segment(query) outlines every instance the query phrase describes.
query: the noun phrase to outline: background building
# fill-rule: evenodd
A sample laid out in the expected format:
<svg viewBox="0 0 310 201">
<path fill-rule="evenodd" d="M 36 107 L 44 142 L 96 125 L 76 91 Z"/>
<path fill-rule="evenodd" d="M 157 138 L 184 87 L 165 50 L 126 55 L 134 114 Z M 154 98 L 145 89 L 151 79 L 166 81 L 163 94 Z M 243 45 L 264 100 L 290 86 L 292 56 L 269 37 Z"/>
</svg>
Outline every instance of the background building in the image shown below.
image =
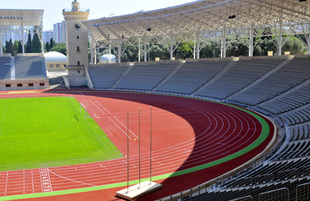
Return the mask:
<svg viewBox="0 0 310 201">
<path fill-rule="evenodd" d="M 62 22 L 54 24 L 53 27 L 53 38 L 56 43 L 61 43 L 66 42 L 66 25 L 65 21 L 62 21 Z"/>
<path fill-rule="evenodd" d="M 44 34 L 44 40 L 45 44 L 46 42 L 50 42 L 51 38 L 54 38 L 54 31 L 52 30 L 48 30 L 50 31 L 45 31 Z"/>
<path fill-rule="evenodd" d="M 67 57 L 61 53 L 53 51 L 44 54 L 46 62 L 47 70 L 50 71 L 64 71 L 66 70 L 65 65 L 67 65 Z"/>
</svg>

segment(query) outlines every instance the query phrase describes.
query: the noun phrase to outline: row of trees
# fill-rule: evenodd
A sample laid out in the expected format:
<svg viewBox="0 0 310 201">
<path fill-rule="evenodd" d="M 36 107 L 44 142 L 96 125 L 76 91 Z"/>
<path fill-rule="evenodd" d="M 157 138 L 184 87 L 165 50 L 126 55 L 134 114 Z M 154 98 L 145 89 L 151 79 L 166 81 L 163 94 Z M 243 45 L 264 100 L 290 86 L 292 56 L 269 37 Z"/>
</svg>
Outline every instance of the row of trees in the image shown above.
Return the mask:
<svg viewBox="0 0 310 201">
<path fill-rule="evenodd" d="M 290 51 L 291 54 L 304 54 L 308 48 L 305 45 L 306 39 L 301 35 L 297 36 L 291 35 L 284 38 L 286 42 L 282 48 L 282 55 L 286 51 Z M 236 56 L 249 56 L 249 40 L 236 37 L 235 39 L 231 39 L 227 41 L 230 45 L 227 48 L 226 55 L 227 57 Z M 254 56 L 266 56 L 269 51 L 277 52 L 276 39 L 272 37 L 262 37 L 254 39 Z M 162 60 L 169 60 L 170 56 L 168 44 L 158 44 L 155 39 L 149 41 L 148 54 L 148 60 L 155 60 L 156 57 L 158 57 Z M 221 40 L 208 40 L 201 44 L 200 58 L 205 58 L 220 57 L 221 51 Z M 182 59 L 193 58 L 194 48 L 194 43 L 185 39 L 179 43 L 175 51 L 173 56 L 177 59 Z M 133 46 L 128 46 L 124 52 L 121 58 L 122 62 L 132 62 L 138 60 L 139 48 L 137 44 Z M 108 48 L 100 48 L 96 55 L 98 60 L 102 54 L 108 54 Z M 141 48 L 140 57 L 142 62 L 144 59 L 143 46 Z M 117 55 L 118 50 L 115 47 L 112 51 L 112 54 Z"/>
<path fill-rule="evenodd" d="M 25 48 L 25 53 L 38 53 L 42 52 L 40 39 L 39 38 L 38 34 L 36 33 L 33 34 L 33 38 L 31 38 L 31 34 L 29 30 L 27 42 L 25 45 L 24 50 Z M 10 41 L 6 41 L 4 49 L 5 54 L 6 53 L 10 53 L 14 56 L 19 53 L 22 53 L 22 43 L 19 41 L 15 41 L 14 44 L 11 38 Z"/>
<path fill-rule="evenodd" d="M 27 39 L 27 43 L 24 45 L 24 49 L 25 53 L 40 53 L 42 52 L 42 48 L 40 40 L 38 35 L 35 31 L 32 38 L 30 31 L 29 31 Z M 4 51 L 4 53 L 9 53 L 13 55 L 14 56 L 18 54 L 23 52 L 22 44 L 21 41 L 14 41 L 14 44 L 11 38 L 10 40 L 5 42 Z M 64 54 L 66 54 L 66 44 L 64 43 L 58 43 L 56 44 L 52 37 L 50 41 L 44 44 L 44 50 L 45 52 L 54 51 L 60 52 Z"/>
<path fill-rule="evenodd" d="M 306 41 L 304 35 L 291 35 L 284 38 L 286 42 L 282 48 L 282 52 L 289 51 L 293 54 L 304 54 L 308 48 L 304 45 Z M 249 49 L 248 46 L 248 38 L 244 38 L 236 37 L 236 38 L 228 40 L 229 45 L 226 53 L 227 57 L 234 56 L 248 56 Z M 272 37 L 262 37 L 260 38 L 255 38 L 254 43 L 254 56 L 265 56 L 270 51 L 277 52 L 276 39 Z M 160 44 L 154 39 L 149 40 L 148 51 L 148 60 L 154 60 L 157 56 L 162 60 L 170 60 L 169 44 Z M 220 40 L 208 40 L 201 44 L 200 58 L 220 57 L 221 49 L 221 44 Z M 193 58 L 193 51 L 194 44 L 192 41 L 184 40 L 178 44 L 173 56 L 177 59 L 182 59 Z M 25 53 L 41 53 L 41 44 L 38 36 L 35 32 L 32 39 L 29 31 L 27 43 L 25 46 Z M 139 56 L 139 49 L 138 45 L 133 45 L 127 47 L 122 56 L 122 62 L 128 62 L 137 61 Z M 51 41 L 44 44 L 45 52 L 56 51 L 66 55 L 66 43 L 55 43 L 52 37 Z M 22 53 L 22 47 L 21 42 L 17 41 L 13 42 L 11 40 L 6 42 L 4 50 L 5 53 L 10 53 L 15 56 L 18 53 Z M 108 53 L 108 48 L 100 48 L 97 52 L 97 59 L 99 60 L 100 56 Z M 112 54 L 117 55 L 117 48 L 112 48 Z M 141 60 L 144 60 L 143 50 L 141 50 L 140 55 Z"/>
</svg>

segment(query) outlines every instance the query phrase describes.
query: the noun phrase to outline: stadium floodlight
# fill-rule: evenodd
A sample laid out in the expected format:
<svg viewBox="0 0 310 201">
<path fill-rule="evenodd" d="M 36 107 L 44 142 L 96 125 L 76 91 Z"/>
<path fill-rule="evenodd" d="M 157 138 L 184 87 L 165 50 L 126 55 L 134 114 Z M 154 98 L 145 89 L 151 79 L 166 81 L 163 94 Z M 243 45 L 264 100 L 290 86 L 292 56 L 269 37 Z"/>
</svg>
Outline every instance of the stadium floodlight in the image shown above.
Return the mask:
<svg viewBox="0 0 310 201">
<path fill-rule="evenodd" d="M 231 15 L 230 14 L 229 19 L 233 19 L 236 18 L 236 15 Z"/>
<path fill-rule="evenodd" d="M 153 28 L 147 28 L 146 31 L 150 32 L 152 29 Z"/>
<path fill-rule="evenodd" d="M 299 2 L 304 2 L 308 0 L 306 0 L 299 0 Z"/>
</svg>

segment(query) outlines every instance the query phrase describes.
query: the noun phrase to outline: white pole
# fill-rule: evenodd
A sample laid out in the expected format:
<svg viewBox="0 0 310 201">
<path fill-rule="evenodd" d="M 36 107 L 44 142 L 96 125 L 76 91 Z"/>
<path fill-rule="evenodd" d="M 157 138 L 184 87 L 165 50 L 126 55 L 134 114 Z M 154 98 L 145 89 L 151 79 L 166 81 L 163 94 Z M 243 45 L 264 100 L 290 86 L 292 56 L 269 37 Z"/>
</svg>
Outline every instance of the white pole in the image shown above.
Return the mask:
<svg viewBox="0 0 310 201">
<path fill-rule="evenodd" d="M 94 64 L 94 42 L 92 36 L 90 38 L 91 54 L 91 59 L 90 64 Z"/>
<path fill-rule="evenodd" d="M 140 146 L 140 141 L 141 143 L 140 138 L 141 140 L 140 135 L 140 107 L 139 110 L 139 185 L 138 189 L 140 189 L 141 179 L 141 161 Z"/>
<path fill-rule="evenodd" d="M 151 186 L 152 178 L 152 106 L 150 106 L 150 184 Z"/>
<path fill-rule="evenodd" d="M 144 62 L 147 62 L 147 38 L 145 35 L 144 44 Z"/>
<path fill-rule="evenodd" d="M 2 57 L 3 53 L 2 40 L 2 28 L 0 28 L 0 54 Z"/>
<path fill-rule="evenodd" d="M 138 55 L 138 62 L 141 62 L 141 43 L 140 45 L 141 41 L 139 38 L 139 42 Z"/>
<path fill-rule="evenodd" d="M 196 34 L 194 34 L 194 41 L 193 54 L 193 59 L 196 59 Z"/>
<path fill-rule="evenodd" d="M 122 43 L 121 39 L 118 39 L 118 63 L 121 63 L 121 57 L 122 47 Z"/>
<path fill-rule="evenodd" d="M 254 31 L 253 24 L 250 29 L 250 33 L 249 36 L 250 34 L 249 38 L 250 36 L 249 41 L 249 57 L 253 57 L 254 47 L 254 43 L 253 45 L 254 41 Z"/>
<path fill-rule="evenodd" d="M 283 25 L 282 20 L 280 20 L 279 27 L 279 34 L 278 38 L 279 36 L 278 41 L 278 55 L 279 57 L 282 53 L 282 49 L 283 43 L 282 37 Z"/>
<path fill-rule="evenodd" d="M 41 27 L 41 44 L 42 52 L 42 56 L 44 56 L 44 51 L 45 53 L 44 46 L 44 37 L 43 26 L 43 22 L 42 20 Z"/>
<path fill-rule="evenodd" d="M 24 29 L 23 22 L 21 26 L 22 26 L 22 42 L 21 40 L 22 46 L 22 52 L 24 56 L 25 52 L 25 42 L 24 44 L 25 38 L 24 39 L 25 35 L 24 37 L 25 33 L 24 35 Z"/>
<path fill-rule="evenodd" d="M 222 32 L 221 49 L 221 57 L 224 58 L 226 57 L 226 23 L 224 26 L 224 30 Z"/>
<path fill-rule="evenodd" d="M 173 35 L 171 35 L 170 48 L 170 60 L 173 60 L 173 51 L 174 53 L 173 48 Z"/>
<path fill-rule="evenodd" d="M 111 63 L 111 41 L 109 41 L 109 63 Z"/>
<path fill-rule="evenodd" d="M 197 59 L 200 59 L 200 33 L 198 30 L 197 35 L 197 52 L 196 50 L 197 55 Z"/>
<path fill-rule="evenodd" d="M 129 191 L 129 110 L 127 110 L 127 192 L 126 192 L 128 195 Z"/>
</svg>

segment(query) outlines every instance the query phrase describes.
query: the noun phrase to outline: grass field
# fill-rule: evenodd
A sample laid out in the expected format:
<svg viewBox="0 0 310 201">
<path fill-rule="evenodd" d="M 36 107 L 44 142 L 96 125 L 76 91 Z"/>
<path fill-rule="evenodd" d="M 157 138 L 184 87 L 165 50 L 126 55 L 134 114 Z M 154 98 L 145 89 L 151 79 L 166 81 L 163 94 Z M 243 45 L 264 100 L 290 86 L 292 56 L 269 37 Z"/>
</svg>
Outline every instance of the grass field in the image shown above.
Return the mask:
<svg viewBox="0 0 310 201">
<path fill-rule="evenodd" d="M 89 117 L 85 118 L 85 110 L 81 107 L 79 102 L 73 97 L 47 97 L 43 98 L 29 98 L 7 99 L 0 99 L 0 171 L 59 166 L 78 164 L 105 160 L 122 157 L 119 151 L 104 133 L 94 120 Z"/>
</svg>

